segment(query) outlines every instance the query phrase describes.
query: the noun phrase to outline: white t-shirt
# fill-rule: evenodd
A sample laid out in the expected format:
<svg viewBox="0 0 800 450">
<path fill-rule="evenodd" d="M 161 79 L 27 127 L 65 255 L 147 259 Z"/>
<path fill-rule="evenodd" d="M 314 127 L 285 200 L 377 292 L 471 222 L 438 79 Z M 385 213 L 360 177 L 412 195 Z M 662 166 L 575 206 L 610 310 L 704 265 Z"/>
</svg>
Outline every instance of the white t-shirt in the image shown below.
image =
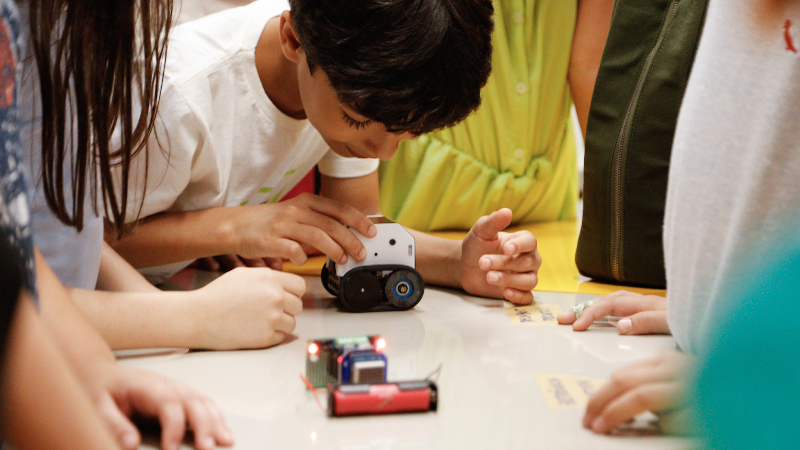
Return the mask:
<svg viewBox="0 0 800 450">
<path fill-rule="evenodd" d="M 377 170 L 379 160 L 346 158 L 334 154 L 308 120 L 296 120 L 282 113 L 268 98 L 260 81 L 255 63 L 255 48 L 268 20 L 289 8 L 286 0 L 260 0 L 249 5 L 220 12 L 176 27 L 170 35 L 165 77 L 155 134 L 150 139 L 147 150 L 149 158 L 145 199 L 141 212 L 133 208 L 128 217 L 128 222 L 161 212 L 189 211 L 222 206 L 236 206 L 278 201 L 317 164 L 322 174 L 340 178 L 363 176 Z M 144 158 L 138 157 L 130 176 L 130 206 L 138 205 L 143 191 Z M 160 279 L 177 271 L 188 263 L 181 263 L 165 269 L 153 268 L 141 271 L 147 275 L 158 274 Z"/>
<path fill-rule="evenodd" d="M 759 267 L 765 251 L 786 233 L 797 233 L 800 216 L 800 55 L 794 51 L 800 44 L 800 2 L 775 3 L 776 13 L 767 14 L 751 0 L 711 0 L 696 57 L 678 121 L 671 159 L 665 219 L 664 238 L 668 288 L 668 309 L 669 325 L 678 344 L 683 350 L 695 353 L 702 348 L 704 334 L 717 331 L 706 329 L 721 310 L 730 307 L 724 293 L 744 265 Z M 764 312 L 782 320 L 780 312 L 764 304 Z"/>
</svg>

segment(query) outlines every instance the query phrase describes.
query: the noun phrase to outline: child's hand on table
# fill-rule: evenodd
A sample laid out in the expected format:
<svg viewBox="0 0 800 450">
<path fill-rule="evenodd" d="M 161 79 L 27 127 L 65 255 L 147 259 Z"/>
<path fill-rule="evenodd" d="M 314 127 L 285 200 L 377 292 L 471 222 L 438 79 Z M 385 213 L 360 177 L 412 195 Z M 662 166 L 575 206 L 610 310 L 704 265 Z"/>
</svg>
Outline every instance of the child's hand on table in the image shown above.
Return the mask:
<svg viewBox="0 0 800 450">
<path fill-rule="evenodd" d="M 366 258 L 366 250 L 348 226 L 365 236 L 372 237 L 378 232 L 369 218 L 355 208 L 344 203 L 311 194 L 306 193 L 284 202 L 243 207 L 243 213 L 236 219 L 235 235 L 239 237 L 235 254 L 248 259 L 275 257 L 287 259 L 297 266 L 305 263 L 307 256 L 304 246 L 317 249 L 333 260 L 343 264 L 349 256 L 361 261 Z"/>
<path fill-rule="evenodd" d="M 557 317 L 559 324 L 573 324 L 573 331 L 584 331 L 590 327 L 594 321 L 609 315 L 623 317 L 617 324 L 617 328 L 620 334 L 627 335 L 656 334 L 669 334 L 670 330 L 667 321 L 667 301 L 665 297 L 653 295 L 645 295 L 621 290 L 593 300 L 591 305 L 585 308 L 576 321 L 575 313 L 571 309 L 563 312 Z"/>
<path fill-rule="evenodd" d="M 640 413 L 649 411 L 659 415 L 660 419 L 659 424 L 662 431 L 669 433 L 684 433 L 688 431 L 689 417 L 685 405 L 687 400 L 684 394 L 687 382 L 687 374 L 694 362 L 694 357 L 676 351 L 672 351 L 639 362 L 621 369 L 613 373 L 610 380 L 589 401 L 583 421 L 583 426 L 599 433 L 609 433 L 617 426 L 633 420 Z"/>
<path fill-rule="evenodd" d="M 192 335 L 196 337 L 194 348 L 222 350 L 271 347 L 280 343 L 294 330 L 296 325 L 295 316 L 302 312 L 302 302 L 300 298 L 306 290 L 306 283 L 300 276 L 264 268 L 238 268 L 225 274 L 202 288 L 192 292 L 198 300 L 198 305 L 193 311 L 198 315 L 197 320 L 187 322 L 199 325 L 197 329 L 192 331 Z"/>
<path fill-rule="evenodd" d="M 91 376 L 87 386 L 99 412 L 124 449 L 136 449 L 141 441 L 140 433 L 129 419 L 134 416 L 158 418 L 161 428 L 161 449 L 177 449 L 184 438 L 188 426 L 193 431 L 195 446 L 198 450 L 212 450 L 218 446 L 232 446 L 233 437 L 219 409 L 210 399 L 188 387 L 154 373 L 130 367 L 122 366 L 111 360 L 96 363 L 89 371 Z"/>
<path fill-rule="evenodd" d="M 479 219 L 462 242 L 460 279 L 463 289 L 470 294 L 489 297 L 503 298 L 517 304 L 530 304 L 533 300 L 532 289 L 538 284 L 538 271 L 542 263 L 538 250 L 535 236 L 530 231 L 520 231 L 512 233 L 501 232 L 511 224 L 512 211 L 504 208 Z"/>
</svg>

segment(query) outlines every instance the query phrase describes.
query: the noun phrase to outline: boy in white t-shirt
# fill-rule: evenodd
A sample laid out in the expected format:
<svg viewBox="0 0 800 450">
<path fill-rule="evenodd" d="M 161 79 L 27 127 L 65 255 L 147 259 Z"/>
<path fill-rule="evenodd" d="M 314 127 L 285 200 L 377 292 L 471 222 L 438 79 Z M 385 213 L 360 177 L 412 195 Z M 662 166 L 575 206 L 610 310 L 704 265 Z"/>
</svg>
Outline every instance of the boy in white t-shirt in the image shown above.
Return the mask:
<svg viewBox="0 0 800 450">
<path fill-rule="evenodd" d="M 289 12 L 284 1 L 262 0 L 244 7 L 224 11 L 176 28 L 170 38 L 167 66 L 156 132 L 145 150 L 136 159 L 129 183 L 129 194 L 140 208 L 127 214 L 136 230 L 112 244 L 131 263 L 162 279 L 197 258 L 230 253 L 246 258 L 278 257 L 302 265 L 311 247 L 342 263 L 349 257 L 364 260 L 366 251 L 348 226 L 367 236 L 375 235 L 375 228 L 365 214 L 379 212 L 377 160 L 391 158 L 401 140 L 460 122 L 480 104 L 480 90 L 490 74 L 492 11 L 490 0 L 468 0 L 457 2 L 408 0 L 332 2 L 292 0 Z M 479 220 L 463 243 L 416 233 L 418 268 L 428 283 L 462 288 L 473 294 L 504 298 L 519 303 L 530 303 L 541 260 L 530 232 L 500 233 L 511 222 L 511 212 L 505 208 Z M 307 194 L 285 202 L 275 203 L 317 163 L 321 176 L 321 196 Z"/>
</svg>

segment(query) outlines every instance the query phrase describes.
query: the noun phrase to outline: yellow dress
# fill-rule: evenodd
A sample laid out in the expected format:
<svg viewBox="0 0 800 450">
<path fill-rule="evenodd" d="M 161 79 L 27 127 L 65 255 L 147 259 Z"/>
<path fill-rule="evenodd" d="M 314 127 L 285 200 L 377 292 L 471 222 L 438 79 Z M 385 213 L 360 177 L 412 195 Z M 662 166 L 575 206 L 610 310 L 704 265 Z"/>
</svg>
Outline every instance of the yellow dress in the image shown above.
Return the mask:
<svg viewBox="0 0 800 450">
<path fill-rule="evenodd" d="M 424 135 L 413 141 L 404 141 L 394 158 L 380 165 L 381 207 L 384 215 L 412 228 L 420 230 L 469 229 L 479 217 L 504 206 L 513 210 L 515 223 L 557 220 L 575 218 L 578 195 L 578 181 L 575 140 L 570 113 L 572 103 L 567 74 L 576 16 L 576 2 L 567 0 L 495 0 L 493 72 L 482 92 L 482 104 L 478 111 L 455 127 Z"/>
</svg>

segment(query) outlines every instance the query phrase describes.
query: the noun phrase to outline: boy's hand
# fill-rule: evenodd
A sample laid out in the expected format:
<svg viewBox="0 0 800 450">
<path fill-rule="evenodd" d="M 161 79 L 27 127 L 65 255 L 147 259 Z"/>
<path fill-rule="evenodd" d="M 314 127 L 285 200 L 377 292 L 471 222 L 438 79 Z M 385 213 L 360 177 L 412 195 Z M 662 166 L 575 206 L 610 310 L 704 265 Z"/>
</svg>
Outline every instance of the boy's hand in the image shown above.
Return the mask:
<svg viewBox="0 0 800 450">
<path fill-rule="evenodd" d="M 349 255 L 360 261 L 366 258 L 366 250 L 348 226 L 367 237 L 375 237 L 377 230 L 368 217 L 353 207 L 337 201 L 306 193 L 285 202 L 241 207 L 241 214 L 236 218 L 235 234 L 238 238 L 236 254 L 246 258 L 278 257 L 287 259 L 296 265 L 303 265 L 307 259 L 307 255 L 302 246 L 306 245 L 317 249 L 327 256 L 341 264 L 345 263 Z"/>
<path fill-rule="evenodd" d="M 187 425 L 192 429 L 196 448 L 200 450 L 211 450 L 219 446 L 231 446 L 233 442 L 232 434 L 217 406 L 208 398 L 183 385 L 151 372 L 118 365 L 113 360 L 96 366 L 93 379 L 88 386 L 91 394 L 100 413 L 124 449 L 137 449 L 142 437 L 129 418 L 135 415 L 139 416 L 157 418 L 161 426 L 161 448 L 165 450 L 177 450 L 184 437 Z"/>
<path fill-rule="evenodd" d="M 199 303 L 192 307 L 197 327 L 193 334 L 196 338 L 194 348 L 225 350 L 268 347 L 279 344 L 294 330 L 296 323 L 295 318 L 302 310 L 302 302 L 300 298 L 306 289 L 305 281 L 299 276 L 264 268 L 236 268 L 203 287 L 193 292 Z"/>
<path fill-rule="evenodd" d="M 589 401 L 583 421 L 583 426 L 599 433 L 609 433 L 617 426 L 629 421 L 642 412 L 649 411 L 657 414 L 661 413 L 660 422 L 661 429 L 670 433 L 681 433 L 688 430 L 687 412 L 684 407 L 686 399 L 684 395 L 688 371 L 694 362 L 692 357 L 679 352 L 672 351 L 640 362 L 619 370 L 612 374 L 611 379 Z"/>
<path fill-rule="evenodd" d="M 504 208 L 478 220 L 462 242 L 460 281 L 464 290 L 469 293 L 482 296 L 504 298 L 516 304 L 530 304 L 533 300 L 532 289 L 538 284 L 538 270 L 543 262 L 537 250 L 537 241 L 533 234 L 528 231 L 509 233 L 501 232 L 511 223 L 512 211 Z"/>
<path fill-rule="evenodd" d="M 593 300 L 592 305 L 588 307 L 580 314 L 580 318 L 576 320 L 574 312 L 570 309 L 559 314 L 557 318 L 560 324 L 573 324 L 573 331 L 584 331 L 590 327 L 594 321 L 609 315 L 623 317 L 617 324 L 619 333 L 625 335 L 656 334 L 669 334 L 670 330 L 667 321 L 667 302 L 665 297 L 653 295 L 644 295 L 621 290 Z"/>
</svg>

